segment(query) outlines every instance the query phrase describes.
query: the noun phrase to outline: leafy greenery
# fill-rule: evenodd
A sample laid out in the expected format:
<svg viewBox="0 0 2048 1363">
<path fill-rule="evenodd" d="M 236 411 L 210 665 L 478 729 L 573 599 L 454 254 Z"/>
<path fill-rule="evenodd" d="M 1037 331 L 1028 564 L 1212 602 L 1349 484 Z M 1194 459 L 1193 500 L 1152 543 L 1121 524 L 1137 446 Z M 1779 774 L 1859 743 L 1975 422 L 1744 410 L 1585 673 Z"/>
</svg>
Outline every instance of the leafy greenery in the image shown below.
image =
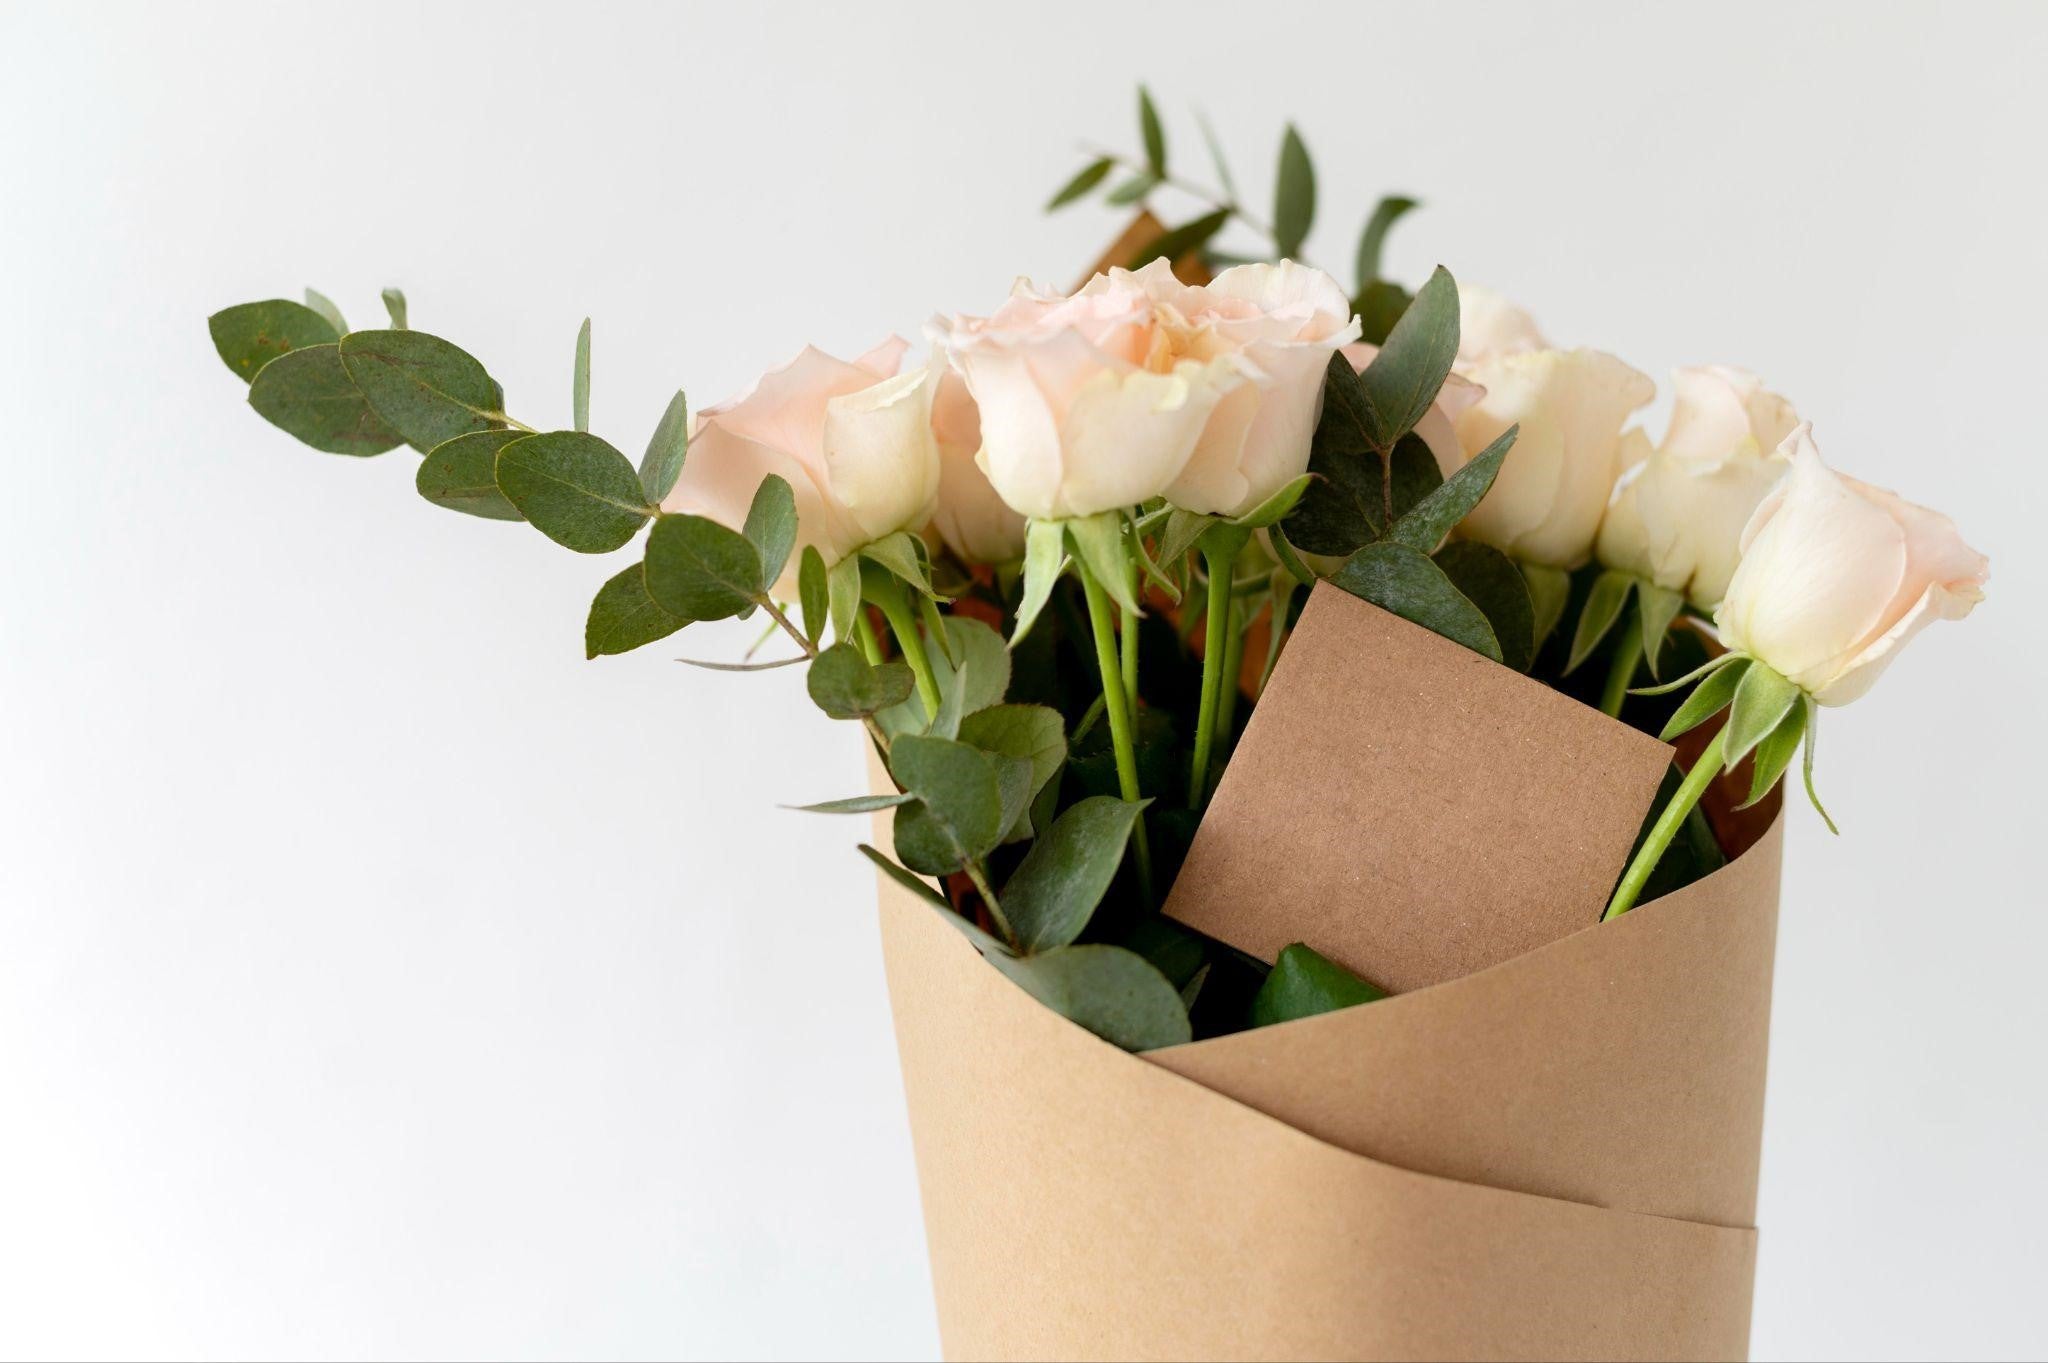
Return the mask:
<svg viewBox="0 0 2048 1363">
<path fill-rule="evenodd" d="M 581 553 L 606 553 L 621 547 L 633 537 L 653 511 L 644 502 L 638 478 L 626 457 L 600 438 L 583 432 L 564 431 L 526 436 L 505 442 L 495 456 L 495 478 L 498 491 L 538 530 L 563 546 Z"/>
<path fill-rule="evenodd" d="M 519 507 L 500 489 L 497 479 L 497 458 L 504 446 L 523 437 L 519 431 L 493 430 L 460 435 L 431 449 L 416 474 L 416 486 L 422 497 L 437 505 L 478 517 L 517 521 L 525 518 Z"/>
<path fill-rule="evenodd" d="M 1252 1003 L 1252 1026 L 1267 1026 L 1383 999 L 1386 993 L 1301 942 L 1283 948 Z"/>
<path fill-rule="evenodd" d="M 340 355 L 349 377 L 380 419 L 422 453 L 459 435 L 505 425 L 501 391 L 480 363 L 456 346 L 424 332 L 397 329 L 351 333 L 340 341 Z"/>
<path fill-rule="evenodd" d="M 268 362 L 297 349 L 339 343 L 342 328 L 314 308 L 287 300 L 278 299 L 237 305 L 220 311 L 207 320 L 215 349 L 229 369 L 246 382 L 251 382 Z"/>
<path fill-rule="evenodd" d="M 265 363 L 250 386 L 248 400 L 259 415 L 317 451 L 356 456 L 381 454 L 401 443 L 401 437 L 381 420 L 352 380 L 341 359 L 339 344 L 324 344 L 299 348 Z"/>
</svg>

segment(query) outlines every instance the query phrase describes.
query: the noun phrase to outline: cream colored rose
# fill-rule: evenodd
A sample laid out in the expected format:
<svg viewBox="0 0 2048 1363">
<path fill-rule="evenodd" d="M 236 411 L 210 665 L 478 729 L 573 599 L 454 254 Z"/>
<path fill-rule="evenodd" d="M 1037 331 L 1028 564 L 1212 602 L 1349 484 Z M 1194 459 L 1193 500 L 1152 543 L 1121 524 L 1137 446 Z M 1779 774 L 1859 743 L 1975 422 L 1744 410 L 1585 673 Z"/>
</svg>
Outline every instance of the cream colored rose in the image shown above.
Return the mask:
<svg viewBox="0 0 2048 1363">
<path fill-rule="evenodd" d="M 1622 467 L 1624 426 L 1631 414 L 1654 398 L 1654 385 L 1648 377 L 1607 353 L 1591 350 L 1522 349 L 1491 353 L 1460 370 L 1464 377 L 1484 388 L 1484 394 L 1455 423 L 1464 458 L 1476 455 L 1511 426 L 1519 423 L 1520 433 L 1490 491 L 1462 524 L 1460 532 L 1530 564 L 1573 569 L 1588 558 L 1610 495 Z"/>
<path fill-rule="evenodd" d="M 1305 469 L 1329 354 L 1357 334 L 1344 294 L 1326 275 L 1291 263 L 1230 269 L 1205 288 L 1181 285 L 1163 260 L 1135 272 L 1113 269 L 1066 298 L 1037 294 L 1023 284 L 990 319 L 944 319 L 933 326 L 980 408 L 983 468 L 1002 499 L 1022 515 L 1042 519 L 1082 516 L 1137 504 L 1162 495 L 1188 510 L 1234 515 L 1255 506 Z"/>
<path fill-rule="evenodd" d="M 1552 348 L 1530 314 L 1493 291 L 1474 285 L 1459 285 L 1460 338 L 1458 361 L 1468 366 L 1490 357 Z"/>
<path fill-rule="evenodd" d="M 778 474 L 791 485 L 798 517 L 797 548 L 774 592 L 786 599 L 793 594 L 802 546 L 815 544 L 828 566 L 865 545 L 900 530 L 918 530 L 930 520 L 940 484 L 940 459 L 932 427 L 932 399 L 938 371 L 924 367 L 897 374 L 908 342 L 893 338 L 850 364 L 808 347 L 790 363 L 763 376 L 745 397 L 694 413 L 685 469 L 661 509 L 702 515 L 736 529 L 742 526 L 756 490 L 767 475 Z"/>
<path fill-rule="evenodd" d="M 1724 596 L 1739 559 L 1741 534 L 1753 511 L 1789 468 L 1778 446 L 1798 421 L 1790 402 L 1765 390 L 1756 376 L 1735 368 L 1707 366 L 1674 371 L 1675 405 L 1665 439 L 1653 453 L 1643 449 L 1647 440 L 1632 429 L 1621 457 L 1625 467 L 1600 527 L 1595 554 L 1605 566 L 1637 575 L 1686 596 L 1698 609 L 1712 610 Z"/>
<path fill-rule="evenodd" d="M 931 527 L 956 556 L 968 563 L 1006 563 L 1023 556 L 1025 519 L 1002 501 L 977 462 L 981 444 L 979 412 L 961 375 L 950 371 L 941 376 L 934 396 L 932 422 L 941 458 L 939 496 Z"/>
<path fill-rule="evenodd" d="M 1790 471 L 1757 508 L 1741 538 L 1742 558 L 1714 620 L 1729 649 L 1748 654 L 1802 687 L 1823 705 L 1845 704 L 1863 695 L 1902 645 L 1935 618 L 1960 619 L 1983 597 L 1989 561 L 1963 542 L 1949 518 L 1826 468 L 1805 424 L 1784 441 Z"/>
</svg>

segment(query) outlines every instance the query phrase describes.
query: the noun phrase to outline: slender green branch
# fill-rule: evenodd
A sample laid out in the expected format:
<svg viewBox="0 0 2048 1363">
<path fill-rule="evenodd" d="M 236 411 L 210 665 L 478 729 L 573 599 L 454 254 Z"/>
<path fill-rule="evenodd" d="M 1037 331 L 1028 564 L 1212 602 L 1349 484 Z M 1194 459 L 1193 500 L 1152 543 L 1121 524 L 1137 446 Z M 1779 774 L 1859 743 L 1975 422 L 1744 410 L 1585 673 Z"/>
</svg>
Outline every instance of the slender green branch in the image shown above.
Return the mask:
<svg viewBox="0 0 2048 1363">
<path fill-rule="evenodd" d="M 1716 734 L 1689 771 L 1624 873 L 1601 920 L 1608 921 L 1630 910 L 1678 831 L 1722 767 L 1726 728 Z"/>
<path fill-rule="evenodd" d="M 864 607 L 858 607 L 854 616 L 856 641 L 867 662 L 872 666 L 883 661 L 880 645 L 871 621 Z"/>
<path fill-rule="evenodd" d="M 1172 188 L 1204 203 L 1213 209 L 1226 211 L 1239 222 L 1267 239 L 1277 250 L 1278 240 L 1273 224 L 1248 211 L 1237 198 L 1173 175 L 1153 177 L 1147 166 L 1122 154 L 1084 145 L 1084 150 L 1094 155 L 1105 158 L 1124 170 L 1151 178 L 1159 185 Z M 1297 255 L 1296 259 L 1302 264 L 1313 265 L 1306 257 Z"/>
<path fill-rule="evenodd" d="M 1218 701 L 1215 742 L 1227 748 L 1233 739 L 1235 710 L 1241 694 L 1240 678 L 1242 673 L 1244 638 L 1247 625 L 1242 599 L 1233 592 L 1229 605 L 1229 625 L 1227 634 L 1222 684 Z"/>
<path fill-rule="evenodd" d="M 1074 561 L 1086 596 L 1096 654 L 1122 798 L 1133 803 L 1143 798 L 1138 778 L 1133 720 L 1121 679 L 1117 648 L 1112 626 L 1113 606 L 1104 588 L 1089 569 L 1084 558 L 1077 554 Z M 1134 846 L 1141 896 L 1148 910 L 1155 906 L 1149 850 L 1144 819 L 1141 813 L 1134 831 Z"/>
<path fill-rule="evenodd" d="M 1137 714 L 1139 699 L 1139 654 L 1140 632 L 1139 619 L 1134 615 L 1122 615 L 1119 628 L 1120 663 L 1127 704 L 1133 717 Z M 1127 595 L 1136 601 L 1138 593 L 1137 547 L 1134 540 L 1126 563 L 1125 584 Z"/>
<path fill-rule="evenodd" d="M 1021 950 L 1021 944 L 1012 926 L 1006 916 L 981 864 L 970 858 L 963 858 L 963 868 L 984 901 L 991 919 L 1008 945 L 1014 950 Z"/>
</svg>

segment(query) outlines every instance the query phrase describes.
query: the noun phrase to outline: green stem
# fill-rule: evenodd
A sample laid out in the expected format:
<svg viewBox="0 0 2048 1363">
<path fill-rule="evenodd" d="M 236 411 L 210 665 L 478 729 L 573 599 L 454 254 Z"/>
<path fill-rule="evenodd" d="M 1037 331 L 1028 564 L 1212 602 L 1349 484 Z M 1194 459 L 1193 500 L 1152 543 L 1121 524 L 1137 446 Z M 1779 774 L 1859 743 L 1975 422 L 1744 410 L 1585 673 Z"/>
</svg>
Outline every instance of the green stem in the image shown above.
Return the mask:
<svg viewBox="0 0 2048 1363">
<path fill-rule="evenodd" d="M 1200 698 L 1198 703 L 1197 726 L 1189 780 L 1188 802 L 1190 810 L 1200 810 L 1205 796 L 1227 646 L 1224 638 L 1228 627 L 1228 600 L 1232 556 L 1204 547 L 1203 554 L 1207 583 L 1204 617 L 1205 628 Z"/>
<path fill-rule="evenodd" d="M 1234 592 L 1229 604 L 1229 630 L 1227 635 L 1221 692 L 1218 705 L 1215 741 L 1227 747 L 1233 739 L 1235 710 L 1241 693 L 1240 680 L 1242 671 L 1244 636 L 1247 622 L 1241 599 Z"/>
<path fill-rule="evenodd" d="M 1113 606 L 1106 592 L 1079 554 L 1074 561 L 1086 597 L 1095 649 L 1122 797 L 1132 803 L 1144 798 L 1139 787 L 1132 716 L 1122 682 L 1116 642 L 1112 626 Z M 1141 895 L 1149 911 L 1154 903 L 1149 847 L 1142 813 L 1134 830 L 1134 847 Z"/>
<path fill-rule="evenodd" d="M 941 706 L 940 692 L 914 615 L 905 597 L 902 585 L 892 577 L 877 573 L 870 576 L 867 586 L 868 595 L 883 612 L 905 661 L 912 668 L 918 693 L 929 718 L 937 715 Z"/>
<path fill-rule="evenodd" d="M 1716 734 L 1689 771 L 1625 872 L 1602 918 L 1605 922 L 1630 910 L 1666 850 L 1723 765 L 1725 728 Z"/>
<path fill-rule="evenodd" d="M 865 659 L 871 666 L 879 664 L 883 659 L 879 641 L 864 607 L 856 610 L 854 618 L 856 641 Z"/>
<path fill-rule="evenodd" d="M 1135 614 L 1121 618 L 1119 634 L 1120 661 L 1127 704 L 1133 717 L 1137 713 L 1139 698 L 1139 623 Z M 1126 593 L 1132 601 L 1137 599 L 1138 572 L 1135 547 L 1127 562 L 1125 578 Z"/>
<path fill-rule="evenodd" d="M 1632 614 L 1622 623 L 1603 691 L 1600 709 L 1612 718 L 1619 716 L 1643 656 L 1641 620 Z"/>
</svg>

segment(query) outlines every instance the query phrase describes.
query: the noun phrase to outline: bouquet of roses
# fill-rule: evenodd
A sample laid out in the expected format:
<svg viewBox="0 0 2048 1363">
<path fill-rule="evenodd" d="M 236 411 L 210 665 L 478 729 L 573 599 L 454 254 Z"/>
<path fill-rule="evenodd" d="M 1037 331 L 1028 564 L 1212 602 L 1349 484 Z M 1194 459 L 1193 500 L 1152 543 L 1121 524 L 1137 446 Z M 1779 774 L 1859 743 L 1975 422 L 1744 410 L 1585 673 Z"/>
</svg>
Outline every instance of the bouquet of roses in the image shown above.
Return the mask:
<svg viewBox="0 0 2048 1363">
<path fill-rule="evenodd" d="M 923 360 L 896 338 L 849 362 L 809 348 L 739 398 L 692 411 L 679 391 L 636 462 L 589 428 L 590 323 L 576 339 L 569 426 L 528 425 L 470 353 L 409 325 L 403 296 L 388 290 L 389 326 L 354 332 L 321 294 L 236 305 L 211 318 L 212 340 L 260 415 L 319 451 L 362 456 L 413 446 L 421 496 L 455 512 L 527 524 L 575 553 L 641 552 L 597 589 L 584 629 L 589 657 L 644 648 L 697 622 L 759 616 L 777 656 L 697 665 L 739 671 L 803 665 L 813 702 L 866 730 L 875 788 L 804 809 L 874 816 L 890 969 L 948 1351 L 981 1355 L 1727 1355 L 1746 1348 L 1778 837 L 1773 793 L 1800 749 L 1809 797 L 1820 712 L 1860 697 L 1914 633 L 1979 601 L 1987 565 L 1941 516 L 1829 469 L 1795 407 L 1740 369 L 1681 369 L 1662 441 L 1629 424 L 1655 385 L 1611 353 L 1553 345 L 1524 311 L 1439 269 L 1412 292 L 1380 275 L 1381 242 L 1414 201 L 1382 199 L 1360 236 L 1352 291 L 1302 259 L 1316 185 L 1302 138 L 1286 130 L 1270 219 L 1247 212 L 1219 155 L 1217 194 L 1171 175 L 1162 122 L 1140 91 L 1141 156 L 1094 158 L 1052 201 L 1055 209 L 1095 193 L 1142 210 L 1095 274 L 1070 295 L 1021 285 L 988 316 L 935 319 Z M 1169 228 L 1143 206 L 1179 193 L 1204 210 Z M 1225 255 L 1224 235 L 1264 239 L 1255 257 Z"/>
</svg>

